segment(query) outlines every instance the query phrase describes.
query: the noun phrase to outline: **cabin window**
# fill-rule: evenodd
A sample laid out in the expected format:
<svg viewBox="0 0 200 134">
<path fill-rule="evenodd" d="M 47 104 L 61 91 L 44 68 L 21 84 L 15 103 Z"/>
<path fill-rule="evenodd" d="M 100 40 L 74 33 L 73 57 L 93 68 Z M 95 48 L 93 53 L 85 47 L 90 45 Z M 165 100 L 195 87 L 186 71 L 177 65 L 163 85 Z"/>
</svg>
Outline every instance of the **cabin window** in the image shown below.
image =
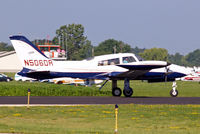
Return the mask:
<svg viewBox="0 0 200 134">
<path fill-rule="evenodd" d="M 103 60 L 98 62 L 98 66 L 102 66 L 113 65 L 119 64 L 119 58 L 113 58 L 115 59 Z"/>
<path fill-rule="evenodd" d="M 127 56 L 129 57 L 123 57 L 122 62 L 123 60 L 123 64 L 124 63 L 136 62 L 135 58 L 131 56 Z"/>
</svg>

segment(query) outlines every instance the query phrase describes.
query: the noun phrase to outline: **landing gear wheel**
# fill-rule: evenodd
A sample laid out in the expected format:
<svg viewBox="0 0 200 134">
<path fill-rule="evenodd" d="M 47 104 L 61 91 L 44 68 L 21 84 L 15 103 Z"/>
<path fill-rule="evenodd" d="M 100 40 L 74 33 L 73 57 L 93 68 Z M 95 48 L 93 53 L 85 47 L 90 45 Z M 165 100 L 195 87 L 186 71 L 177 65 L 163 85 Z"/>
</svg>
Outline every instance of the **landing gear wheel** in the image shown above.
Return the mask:
<svg viewBox="0 0 200 134">
<path fill-rule="evenodd" d="M 176 97 L 178 94 L 178 90 L 173 90 L 173 88 L 170 92 L 170 94 L 172 97 Z"/>
<path fill-rule="evenodd" d="M 9 79 L 5 80 L 8 82 L 11 80 Z"/>
<path fill-rule="evenodd" d="M 63 84 L 63 82 L 61 81 L 59 81 L 55 84 Z"/>
<path fill-rule="evenodd" d="M 127 97 L 131 97 L 133 93 L 133 91 L 131 87 L 129 90 L 125 90 L 124 88 L 123 93 L 126 98 Z"/>
<path fill-rule="evenodd" d="M 112 95 L 115 96 L 121 96 L 122 92 L 120 88 L 115 88 L 113 89 L 112 90 Z"/>
</svg>

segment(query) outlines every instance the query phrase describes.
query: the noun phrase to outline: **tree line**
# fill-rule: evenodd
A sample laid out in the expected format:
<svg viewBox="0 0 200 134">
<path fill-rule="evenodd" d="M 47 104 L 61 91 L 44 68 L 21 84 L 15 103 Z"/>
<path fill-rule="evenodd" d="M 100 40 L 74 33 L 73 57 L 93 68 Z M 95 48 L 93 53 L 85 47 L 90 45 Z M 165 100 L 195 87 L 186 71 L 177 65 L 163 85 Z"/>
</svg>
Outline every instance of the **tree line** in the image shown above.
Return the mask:
<svg viewBox="0 0 200 134">
<path fill-rule="evenodd" d="M 69 25 L 64 25 L 57 29 L 55 33 L 56 33 L 56 35 L 52 40 L 40 39 L 39 39 L 32 41 L 35 44 L 45 44 L 45 42 L 47 42 L 60 45 L 62 49 L 67 50 L 66 55 L 68 60 L 80 60 L 94 56 L 103 55 L 103 54 L 122 53 L 133 53 L 138 55 L 142 57 L 143 59 L 148 60 L 157 60 L 168 61 L 168 62 L 180 65 L 189 66 L 200 66 L 200 49 L 197 49 L 192 52 L 191 52 L 186 55 L 182 55 L 179 53 L 173 54 L 169 54 L 167 50 L 163 48 L 153 48 L 149 49 L 134 47 L 136 48 L 132 48 L 129 44 L 113 39 L 108 39 L 98 44 L 98 46 L 93 46 L 89 40 L 88 41 L 87 37 L 84 32 L 85 32 L 83 25 L 79 24 L 67 24 Z M 13 49 L 14 48 L 6 43 L 1 42 L 0 45 L 0 51 L 12 51 Z"/>
<path fill-rule="evenodd" d="M 9 45 L 7 44 L 9 43 L 0 42 L 0 51 L 13 51 L 14 50 L 13 46 Z"/>
</svg>

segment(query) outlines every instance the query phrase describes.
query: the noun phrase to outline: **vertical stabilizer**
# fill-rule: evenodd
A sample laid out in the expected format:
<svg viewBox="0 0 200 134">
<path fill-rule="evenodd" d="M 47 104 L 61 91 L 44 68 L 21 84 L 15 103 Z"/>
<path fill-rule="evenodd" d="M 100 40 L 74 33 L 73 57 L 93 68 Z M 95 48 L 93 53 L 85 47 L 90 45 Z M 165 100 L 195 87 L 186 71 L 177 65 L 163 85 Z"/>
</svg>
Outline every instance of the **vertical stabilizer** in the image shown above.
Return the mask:
<svg viewBox="0 0 200 134">
<path fill-rule="evenodd" d="M 25 37 L 20 35 L 15 35 L 17 36 L 11 36 L 10 39 L 13 46 L 21 62 L 23 67 L 26 68 L 34 70 L 40 70 L 47 69 L 49 67 L 53 66 L 53 61 L 47 57 L 31 42 Z"/>
</svg>

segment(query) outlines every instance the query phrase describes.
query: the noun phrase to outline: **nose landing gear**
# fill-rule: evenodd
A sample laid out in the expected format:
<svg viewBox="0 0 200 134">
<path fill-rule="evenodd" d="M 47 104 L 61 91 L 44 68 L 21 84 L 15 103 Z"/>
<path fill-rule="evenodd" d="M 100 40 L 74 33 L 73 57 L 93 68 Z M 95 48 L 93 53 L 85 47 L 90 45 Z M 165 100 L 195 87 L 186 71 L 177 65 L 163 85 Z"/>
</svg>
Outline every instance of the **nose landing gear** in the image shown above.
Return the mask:
<svg viewBox="0 0 200 134">
<path fill-rule="evenodd" d="M 176 89 L 177 87 L 176 81 L 174 81 L 172 85 L 172 91 L 171 89 L 170 94 L 172 97 L 176 97 L 178 94 L 178 90 Z"/>
</svg>

